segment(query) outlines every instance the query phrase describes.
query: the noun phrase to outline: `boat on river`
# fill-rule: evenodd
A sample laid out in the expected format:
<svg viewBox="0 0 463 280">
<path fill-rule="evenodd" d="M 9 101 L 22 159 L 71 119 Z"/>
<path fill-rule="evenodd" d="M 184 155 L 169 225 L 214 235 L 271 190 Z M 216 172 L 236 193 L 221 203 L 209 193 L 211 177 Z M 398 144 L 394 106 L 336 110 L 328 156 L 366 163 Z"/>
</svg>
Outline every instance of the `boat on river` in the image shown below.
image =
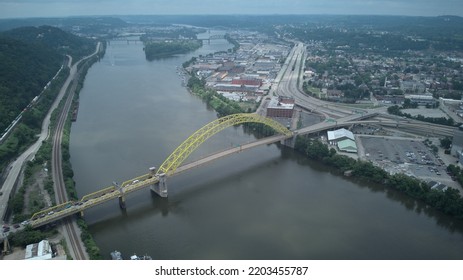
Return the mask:
<svg viewBox="0 0 463 280">
<path fill-rule="evenodd" d="M 152 260 L 151 256 L 146 255 L 140 256 L 135 255 L 137 254 L 133 254 L 130 258 L 130 260 Z"/>
<path fill-rule="evenodd" d="M 110 253 L 112 260 L 123 260 L 122 258 L 122 254 L 118 251 L 116 250 Z"/>
</svg>

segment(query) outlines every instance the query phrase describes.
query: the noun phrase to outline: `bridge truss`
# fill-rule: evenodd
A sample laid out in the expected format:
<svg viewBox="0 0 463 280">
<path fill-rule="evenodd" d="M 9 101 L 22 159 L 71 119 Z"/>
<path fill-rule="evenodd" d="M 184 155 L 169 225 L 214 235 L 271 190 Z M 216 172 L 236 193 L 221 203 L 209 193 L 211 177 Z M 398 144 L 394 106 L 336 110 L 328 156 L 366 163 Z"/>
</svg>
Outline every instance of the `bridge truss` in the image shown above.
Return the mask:
<svg viewBox="0 0 463 280">
<path fill-rule="evenodd" d="M 133 178 L 124 182 L 120 185 L 116 184 L 110 186 L 89 194 L 85 195 L 78 201 L 70 201 L 45 209 L 33 214 L 30 221 L 31 227 L 37 227 L 51 222 L 76 213 L 83 213 L 83 210 L 90 208 L 113 199 L 119 198 L 120 202 L 125 203 L 125 195 L 143 188 L 156 185 L 166 177 L 174 175 L 176 170 L 192 152 L 208 139 L 217 133 L 229 127 L 244 123 L 260 123 L 269 126 L 279 133 L 283 134 L 289 137 L 294 134 L 281 124 L 271 119 L 255 114 L 234 114 L 216 120 L 199 129 L 188 138 L 169 156 L 155 173 L 155 171 Z"/>
<path fill-rule="evenodd" d="M 160 174 L 172 175 L 180 164 L 195 150 L 203 143 L 212 136 L 226 128 L 239 124 L 252 122 L 255 123 L 261 123 L 273 128 L 275 130 L 280 133 L 289 136 L 293 133 L 281 124 L 271 119 L 255 114 L 242 114 L 235 114 L 226 116 L 218 119 L 204 126 L 193 134 L 180 145 L 163 163 L 159 168 L 157 173 Z"/>
</svg>

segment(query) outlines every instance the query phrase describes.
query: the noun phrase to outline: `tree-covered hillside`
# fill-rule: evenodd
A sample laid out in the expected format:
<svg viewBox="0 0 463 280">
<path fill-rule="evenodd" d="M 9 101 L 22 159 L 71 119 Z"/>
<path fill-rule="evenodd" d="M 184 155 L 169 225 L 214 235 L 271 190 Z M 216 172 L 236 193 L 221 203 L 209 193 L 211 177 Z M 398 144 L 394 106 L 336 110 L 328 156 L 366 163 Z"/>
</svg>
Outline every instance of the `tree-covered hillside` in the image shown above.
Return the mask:
<svg viewBox="0 0 463 280">
<path fill-rule="evenodd" d="M 76 62 L 78 58 L 89 54 L 94 51 L 96 44 L 93 40 L 79 37 L 63 31 L 57 28 L 48 26 L 40 27 L 23 27 L 0 33 L 0 133 L 4 130 L 33 99 L 36 96 L 40 94 L 44 87 L 54 76 L 58 71 L 64 61 L 65 54 L 70 54 Z"/>
<path fill-rule="evenodd" d="M 13 39 L 4 37 L 0 37 L 0 131 L 3 131 L 32 100 L 37 95 L 41 92 L 43 88 L 56 73 L 60 69 L 63 59 L 62 55 L 53 50 L 42 45 L 30 44 Z"/>
<path fill-rule="evenodd" d="M 7 37 L 29 43 L 47 47 L 63 55 L 66 54 L 71 55 L 75 61 L 94 51 L 96 44 L 94 40 L 77 36 L 52 26 L 42 26 L 38 27 L 22 27 L 3 32 L 2 34 Z"/>
</svg>

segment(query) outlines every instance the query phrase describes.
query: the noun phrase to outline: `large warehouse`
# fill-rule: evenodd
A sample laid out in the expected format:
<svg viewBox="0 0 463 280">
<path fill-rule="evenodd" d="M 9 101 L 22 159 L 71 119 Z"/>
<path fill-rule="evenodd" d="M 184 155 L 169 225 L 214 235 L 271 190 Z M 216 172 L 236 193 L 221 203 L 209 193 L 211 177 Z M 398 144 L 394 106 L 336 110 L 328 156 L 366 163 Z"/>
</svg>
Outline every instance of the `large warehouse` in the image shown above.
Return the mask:
<svg viewBox="0 0 463 280">
<path fill-rule="evenodd" d="M 346 152 L 357 153 L 357 148 L 355 140 L 355 138 L 352 132 L 344 128 L 343 128 L 333 131 L 328 131 L 327 134 L 328 141 L 330 145 L 336 145 L 340 151 Z"/>
</svg>

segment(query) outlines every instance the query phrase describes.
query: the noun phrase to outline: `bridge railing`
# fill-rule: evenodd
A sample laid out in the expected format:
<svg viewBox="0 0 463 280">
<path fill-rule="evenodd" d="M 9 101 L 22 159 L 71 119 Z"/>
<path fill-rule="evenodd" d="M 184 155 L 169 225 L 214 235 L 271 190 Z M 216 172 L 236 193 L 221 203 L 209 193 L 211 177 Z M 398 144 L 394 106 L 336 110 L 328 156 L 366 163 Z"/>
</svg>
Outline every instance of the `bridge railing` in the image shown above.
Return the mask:
<svg viewBox="0 0 463 280">
<path fill-rule="evenodd" d="M 86 195 L 82 197 L 83 198 L 79 201 L 85 201 L 90 200 L 90 199 L 99 197 L 107 193 L 114 192 L 117 188 L 114 186 L 110 186 L 92 193 Z"/>
<path fill-rule="evenodd" d="M 64 209 L 72 207 L 75 203 L 75 201 L 68 201 L 61 204 L 57 205 L 51 207 L 40 211 L 33 214 L 31 218 L 31 220 L 35 220 L 41 217 L 45 217 L 47 215 L 51 215 Z"/>
</svg>

